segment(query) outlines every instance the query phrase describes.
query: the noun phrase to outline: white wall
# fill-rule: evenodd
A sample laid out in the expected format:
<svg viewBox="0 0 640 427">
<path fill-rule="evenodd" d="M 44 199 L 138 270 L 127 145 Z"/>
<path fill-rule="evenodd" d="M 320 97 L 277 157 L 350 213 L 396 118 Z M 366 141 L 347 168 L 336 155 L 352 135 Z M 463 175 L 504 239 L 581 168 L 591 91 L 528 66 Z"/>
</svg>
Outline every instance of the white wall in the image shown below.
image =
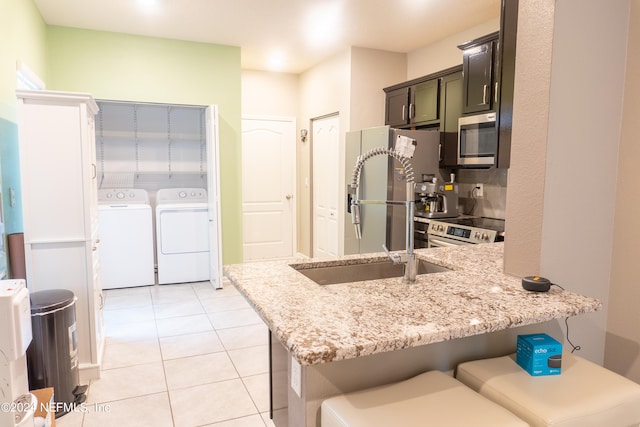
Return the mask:
<svg viewBox="0 0 640 427">
<path fill-rule="evenodd" d="M 637 169 L 640 162 L 640 146 L 637 135 L 637 123 L 640 116 L 640 81 L 637 77 L 640 73 L 640 0 L 631 0 L 631 9 L 628 42 L 622 132 L 618 169 L 618 178 L 616 195 L 612 261 L 611 286 L 609 296 L 609 303 L 605 357 L 605 366 L 640 383 L 640 311 L 635 302 L 640 301 L 640 288 L 637 284 L 638 261 L 640 259 L 640 194 L 638 188 Z"/>
<path fill-rule="evenodd" d="M 604 303 L 604 309 L 598 313 L 576 316 L 570 320 L 570 335 L 573 342 L 581 346 L 580 355 L 598 363 L 603 362 L 611 261 L 614 205 L 623 93 L 629 1 L 610 2 L 605 0 L 531 0 L 520 4 L 514 104 L 512 157 L 507 194 L 507 240 L 505 248 L 505 272 L 518 276 L 541 274 L 571 291 L 598 298 Z"/>
<path fill-rule="evenodd" d="M 411 52 L 407 53 L 407 73 L 406 80 L 410 80 L 458 65 L 462 64 L 462 52 L 456 47 L 460 44 L 494 32 L 499 30 L 500 26 L 500 18 L 498 17 L 485 23 L 441 40 L 437 42 Z"/>
<path fill-rule="evenodd" d="M 243 70 L 241 74 L 242 115 L 258 115 L 295 117 L 298 112 L 298 93 L 299 79 L 298 75 L 286 73 L 281 73 L 247 70 Z"/>
<path fill-rule="evenodd" d="M 311 119 L 338 112 L 340 116 L 341 147 L 344 147 L 344 130 L 350 127 L 350 69 L 351 53 L 348 49 L 305 72 L 300 75 L 299 94 L 298 126 L 310 129 Z M 298 217 L 297 243 L 298 251 L 309 256 L 311 252 L 311 217 L 312 213 L 311 200 L 311 144 L 309 140 L 305 143 L 298 142 L 297 149 L 297 168 L 298 174 L 297 189 L 298 197 L 297 201 Z"/>
<path fill-rule="evenodd" d="M 601 0 L 561 0 L 556 2 L 552 65 L 547 167 L 544 197 L 541 262 L 540 272 L 570 290 L 599 298 L 605 306 L 601 312 L 575 318 L 571 334 L 583 347 L 581 354 L 599 363 L 603 362 L 612 250 L 615 195 L 625 69 L 629 2 L 625 0 L 612 2 Z"/>
<path fill-rule="evenodd" d="M 350 111 L 351 120 L 350 129 L 344 130 L 356 130 L 383 125 L 385 112 L 385 95 L 383 88 L 406 81 L 407 54 L 397 53 L 371 49 L 352 47 L 351 52 L 351 69 L 350 82 L 351 100 Z"/>
</svg>

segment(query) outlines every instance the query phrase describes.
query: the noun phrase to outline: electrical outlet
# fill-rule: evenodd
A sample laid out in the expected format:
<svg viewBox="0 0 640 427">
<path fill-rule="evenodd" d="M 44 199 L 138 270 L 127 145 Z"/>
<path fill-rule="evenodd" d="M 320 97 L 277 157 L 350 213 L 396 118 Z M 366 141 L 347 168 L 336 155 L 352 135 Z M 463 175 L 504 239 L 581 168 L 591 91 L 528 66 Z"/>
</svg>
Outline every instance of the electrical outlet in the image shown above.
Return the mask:
<svg viewBox="0 0 640 427">
<path fill-rule="evenodd" d="M 475 187 L 475 193 L 476 197 L 483 197 L 483 184 L 481 183 L 477 183 Z"/>
<path fill-rule="evenodd" d="M 301 394 L 302 370 L 301 365 L 291 356 L 290 377 L 290 383 L 291 387 L 300 398 Z"/>
</svg>

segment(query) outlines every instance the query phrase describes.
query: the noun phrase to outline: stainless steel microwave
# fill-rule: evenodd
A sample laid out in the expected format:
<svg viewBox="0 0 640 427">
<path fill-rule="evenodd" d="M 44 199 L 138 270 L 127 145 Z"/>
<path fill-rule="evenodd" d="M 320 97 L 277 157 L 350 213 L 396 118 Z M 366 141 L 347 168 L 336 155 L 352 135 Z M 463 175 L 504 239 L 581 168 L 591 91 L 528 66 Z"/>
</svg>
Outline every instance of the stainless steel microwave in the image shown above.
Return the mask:
<svg viewBox="0 0 640 427">
<path fill-rule="evenodd" d="M 463 117 L 459 117 L 457 156 L 457 162 L 459 166 L 474 167 L 490 167 L 495 165 L 497 155 L 498 141 L 498 133 L 496 125 L 496 112 Z"/>
</svg>

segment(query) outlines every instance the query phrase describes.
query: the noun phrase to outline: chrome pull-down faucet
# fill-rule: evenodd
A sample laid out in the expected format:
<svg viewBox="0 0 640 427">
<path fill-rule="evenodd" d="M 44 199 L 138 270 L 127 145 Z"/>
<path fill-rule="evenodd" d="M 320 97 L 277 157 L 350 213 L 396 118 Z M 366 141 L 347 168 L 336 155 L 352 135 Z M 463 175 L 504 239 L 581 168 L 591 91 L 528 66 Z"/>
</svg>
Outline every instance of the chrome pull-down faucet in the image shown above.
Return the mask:
<svg viewBox="0 0 640 427">
<path fill-rule="evenodd" d="M 405 253 L 390 253 L 384 244 L 382 246 L 389 257 L 394 264 L 401 263 L 405 265 L 403 280 L 406 284 L 415 282 L 417 270 L 415 254 L 414 253 L 414 223 L 413 219 L 415 206 L 413 169 L 410 162 L 410 159 L 399 154 L 393 150 L 381 147 L 373 149 L 366 153 L 358 157 L 352 176 L 352 181 L 347 187 L 347 209 L 351 216 L 355 229 L 356 238 L 361 240 L 360 213 L 360 204 L 382 204 L 405 205 L 406 209 L 406 248 Z M 359 184 L 362 167 L 367 160 L 378 155 L 387 155 L 394 158 L 400 162 L 405 169 L 406 183 L 406 201 L 393 201 L 359 200 L 358 196 L 359 190 Z"/>
</svg>

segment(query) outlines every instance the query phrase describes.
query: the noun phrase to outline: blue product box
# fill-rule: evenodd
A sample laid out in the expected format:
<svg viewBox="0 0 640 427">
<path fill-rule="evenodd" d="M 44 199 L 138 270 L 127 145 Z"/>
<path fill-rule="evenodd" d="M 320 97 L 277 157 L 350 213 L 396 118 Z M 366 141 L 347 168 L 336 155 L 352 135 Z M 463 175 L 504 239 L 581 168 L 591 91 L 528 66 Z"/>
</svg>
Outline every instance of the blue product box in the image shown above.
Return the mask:
<svg viewBox="0 0 640 427">
<path fill-rule="evenodd" d="M 562 344 L 553 338 L 546 334 L 530 334 L 528 335 L 518 335 L 517 340 L 517 345 L 516 362 L 532 376 L 557 375 L 561 374 Z"/>
</svg>

